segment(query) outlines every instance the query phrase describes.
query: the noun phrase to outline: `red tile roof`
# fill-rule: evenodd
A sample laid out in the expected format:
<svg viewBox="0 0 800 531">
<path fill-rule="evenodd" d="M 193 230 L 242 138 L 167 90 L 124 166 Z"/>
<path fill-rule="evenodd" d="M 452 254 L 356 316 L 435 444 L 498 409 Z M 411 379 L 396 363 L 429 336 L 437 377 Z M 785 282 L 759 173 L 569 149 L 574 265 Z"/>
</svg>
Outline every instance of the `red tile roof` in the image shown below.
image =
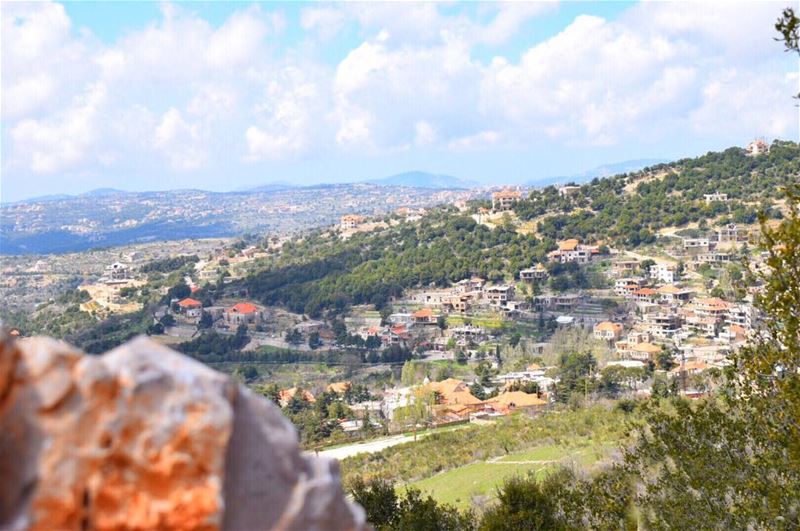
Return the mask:
<svg viewBox="0 0 800 531">
<path fill-rule="evenodd" d="M 187 298 L 183 299 L 177 303 L 179 307 L 184 308 L 195 308 L 202 307 L 202 303 L 195 299 L 187 297 Z"/>
<path fill-rule="evenodd" d="M 250 303 L 238 303 L 231 308 L 230 307 L 230 311 L 234 313 L 246 314 L 255 313 L 258 309 L 256 306 Z"/>
</svg>

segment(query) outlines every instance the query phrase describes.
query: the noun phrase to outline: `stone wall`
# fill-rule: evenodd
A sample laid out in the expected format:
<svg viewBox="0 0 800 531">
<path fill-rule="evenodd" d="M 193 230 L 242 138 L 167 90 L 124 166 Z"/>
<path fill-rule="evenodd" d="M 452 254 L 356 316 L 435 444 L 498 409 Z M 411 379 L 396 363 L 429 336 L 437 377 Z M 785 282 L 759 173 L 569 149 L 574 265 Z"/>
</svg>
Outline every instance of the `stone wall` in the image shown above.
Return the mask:
<svg viewBox="0 0 800 531">
<path fill-rule="evenodd" d="M 88 356 L 63 343 L 45 337 L 16 340 L 0 338 L 0 529 L 270 529 L 325 530 L 366 529 L 363 510 L 343 497 L 336 462 L 304 455 L 299 449 L 295 430 L 274 405 L 212 369 L 143 337 L 136 339 L 101 356 Z"/>
</svg>

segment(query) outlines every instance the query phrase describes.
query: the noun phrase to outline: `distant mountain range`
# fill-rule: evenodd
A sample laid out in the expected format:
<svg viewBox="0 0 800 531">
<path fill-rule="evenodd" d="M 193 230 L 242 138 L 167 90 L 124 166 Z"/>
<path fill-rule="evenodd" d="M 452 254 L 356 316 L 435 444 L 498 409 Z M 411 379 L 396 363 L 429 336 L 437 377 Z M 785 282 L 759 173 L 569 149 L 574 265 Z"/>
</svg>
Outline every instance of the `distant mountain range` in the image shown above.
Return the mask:
<svg viewBox="0 0 800 531">
<path fill-rule="evenodd" d="M 590 181 L 595 178 L 600 178 L 638 171 L 647 167 L 668 162 L 670 160 L 662 159 L 636 159 L 620 162 L 607 164 L 582 172 L 573 175 L 548 177 L 529 181 L 524 184 L 532 186 L 545 186 L 553 184 L 567 183 L 572 182 L 579 184 Z"/>
<path fill-rule="evenodd" d="M 400 207 L 427 208 L 441 203 L 443 199 L 440 189 L 362 183 L 297 186 L 271 183 L 248 191 L 212 192 L 197 190 L 182 190 L 131 192 L 108 189 L 99 189 L 73 196 L 61 195 L 3 204 L 0 210 L 0 255 L 59 253 L 158 240 L 236 236 L 247 232 L 257 234 L 290 234 L 311 228 L 335 224 L 343 214 L 382 215 Z M 466 200 L 477 197 L 481 192 L 468 190 L 447 190 L 448 200 Z"/>
<path fill-rule="evenodd" d="M 437 174 L 421 171 L 409 171 L 381 178 L 350 182 L 345 184 L 369 184 L 381 186 L 404 187 L 443 190 L 466 190 L 479 187 L 480 183 L 442 174 Z M 250 187 L 239 190 L 250 192 L 268 192 L 303 187 L 283 181 L 277 181 L 254 187 Z M 326 184 L 319 184 L 305 187 L 313 187 L 326 186 Z"/>
<path fill-rule="evenodd" d="M 434 174 L 422 171 L 409 171 L 378 179 L 364 181 L 370 184 L 374 184 L 384 186 L 398 186 L 418 188 L 437 189 L 470 189 L 480 186 L 479 183 L 443 174 Z"/>
</svg>

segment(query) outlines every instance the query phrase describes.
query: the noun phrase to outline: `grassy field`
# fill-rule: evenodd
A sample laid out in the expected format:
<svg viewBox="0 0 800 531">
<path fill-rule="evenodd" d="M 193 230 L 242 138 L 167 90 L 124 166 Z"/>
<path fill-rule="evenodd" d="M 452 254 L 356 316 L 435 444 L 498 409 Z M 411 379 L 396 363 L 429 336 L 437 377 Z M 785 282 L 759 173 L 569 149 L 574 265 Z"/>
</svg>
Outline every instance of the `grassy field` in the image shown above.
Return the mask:
<svg viewBox="0 0 800 531">
<path fill-rule="evenodd" d="M 513 471 L 518 464 L 512 461 L 551 461 L 555 452 L 560 451 L 558 459 L 569 457 L 578 461 L 578 465 L 588 465 L 605 455 L 606 451 L 619 446 L 626 436 L 627 428 L 636 419 L 635 415 L 627 416 L 609 407 L 595 406 L 587 409 L 552 411 L 532 419 L 519 415 L 514 415 L 485 426 L 467 425 L 461 429 L 430 434 L 417 442 L 395 446 L 373 454 L 361 454 L 341 461 L 342 476 L 346 483 L 357 476 L 367 480 L 378 477 L 400 484 L 420 484 L 425 487 L 424 482 L 464 467 L 467 474 L 476 466 L 496 461 L 508 463 Z"/>
<path fill-rule="evenodd" d="M 447 322 L 448 326 L 462 326 L 467 318 L 472 325 L 490 329 L 499 329 L 504 328 L 505 324 L 502 318 L 498 316 L 472 316 L 466 317 L 458 315 L 449 315 L 447 318 Z"/>
<path fill-rule="evenodd" d="M 595 446 L 590 439 L 577 439 L 568 445 L 548 445 L 510 454 L 497 458 L 452 469 L 428 478 L 408 484 L 428 494 L 438 501 L 464 509 L 474 506 L 476 501 L 483 502 L 489 501 L 495 497 L 498 488 L 511 477 L 532 474 L 541 477 L 557 466 L 574 464 L 583 467 L 589 467 L 610 454 L 614 446 L 610 445 Z M 399 486 L 400 491 L 405 487 Z"/>
</svg>

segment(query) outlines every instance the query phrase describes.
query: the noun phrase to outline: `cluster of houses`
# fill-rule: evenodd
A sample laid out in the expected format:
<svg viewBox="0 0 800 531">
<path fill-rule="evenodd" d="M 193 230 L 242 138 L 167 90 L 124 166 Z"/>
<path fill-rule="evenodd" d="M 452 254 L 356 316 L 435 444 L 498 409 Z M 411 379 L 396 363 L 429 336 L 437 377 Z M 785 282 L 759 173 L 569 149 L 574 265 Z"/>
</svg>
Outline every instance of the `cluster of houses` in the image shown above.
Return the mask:
<svg viewBox="0 0 800 531">
<path fill-rule="evenodd" d="M 647 279 L 641 277 L 623 276 L 615 280 L 614 289 L 616 295 L 627 300 L 635 311 L 629 313 L 635 320 L 627 329 L 624 324 L 607 321 L 599 323 L 594 327 L 594 337 L 607 343 L 614 348 L 618 357 L 623 360 L 633 360 L 641 362 L 656 362 L 659 355 L 666 351 L 680 358 L 681 364 L 691 363 L 696 371 L 701 367 L 723 366 L 728 363 L 728 356 L 744 344 L 754 326 L 756 317 L 752 305 L 748 303 L 733 303 L 714 297 L 702 297 L 693 289 L 680 285 L 677 268 L 670 264 L 658 264 L 651 267 Z M 640 267 L 635 261 L 618 261 L 613 270 L 619 275 L 628 275 Z"/>
</svg>

